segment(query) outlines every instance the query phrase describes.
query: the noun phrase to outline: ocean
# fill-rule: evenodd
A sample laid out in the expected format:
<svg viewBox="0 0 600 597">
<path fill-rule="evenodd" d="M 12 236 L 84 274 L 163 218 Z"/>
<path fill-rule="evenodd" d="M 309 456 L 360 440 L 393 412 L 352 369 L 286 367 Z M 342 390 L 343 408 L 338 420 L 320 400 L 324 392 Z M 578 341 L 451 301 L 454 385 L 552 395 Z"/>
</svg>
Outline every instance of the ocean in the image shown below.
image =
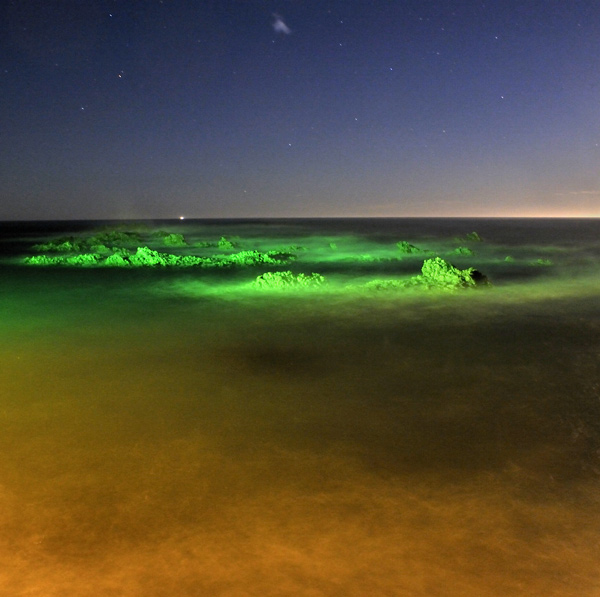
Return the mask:
<svg viewBox="0 0 600 597">
<path fill-rule="evenodd" d="M 0 222 L 0 429 L 0 594 L 13 597 L 250 596 L 600 596 L 600 219 L 426 219 L 186 220 L 130 222 Z M 457 287 L 426 277 L 421 266 L 439 259 L 468 274 Z"/>
</svg>

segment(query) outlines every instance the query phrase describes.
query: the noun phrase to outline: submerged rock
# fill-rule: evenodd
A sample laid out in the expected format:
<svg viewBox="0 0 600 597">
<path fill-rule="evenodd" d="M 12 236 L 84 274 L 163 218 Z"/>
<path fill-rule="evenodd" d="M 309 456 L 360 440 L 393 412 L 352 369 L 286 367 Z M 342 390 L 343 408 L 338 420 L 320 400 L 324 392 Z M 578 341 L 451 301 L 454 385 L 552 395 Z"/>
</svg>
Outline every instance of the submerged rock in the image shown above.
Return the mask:
<svg viewBox="0 0 600 597">
<path fill-rule="evenodd" d="M 178 233 L 172 233 L 164 231 L 156 231 L 152 236 L 159 239 L 165 246 L 181 247 L 189 245 L 182 234 Z"/>
<path fill-rule="evenodd" d="M 23 263 L 30 265 L 48 266 L 52 265 L 73 266 L 90 266 L 135 268 L 142 267 L 199 267 L 208 268 L 241 267 L 261 265 L 280 265 L 288 263 L 296 258 L 294 254 L 277 251 L 271 251 L 264 253 L 257 251 L 244 251 L 228 255 L 218 255 L 210 257 L 201 257 L 193 255 L 176 255 L 157 251 L 145 246 L 138 247 L 134 253 L 124 248 L 115 249 L 113 253 L 107 256 L 99 253 L 84 253 L 72 255 L 59 255 L 55 256 L 41 255 L 23 258 Z"/>
<path fill-rule="evenodd" d="M 474 255 L 474 251 L 468 247 L 460 246 L 453 250 L 450 254 L 461 255 L 466 255 L 470 256 Z"/>
<path fill-rule="evenodd" d="M 546 267 L 551 266 L 553 265 L 553 261 L 549 259 L 543 258 L 539 258 L 539 259 L 532 261 L 531 264 L 535 266 L 539 266 Z"/>
<path fill-rule="evenodd" d="M 267 272 L 257 277 L 253 284 L 254 287 L 262 289 L 282 289 L 305 288 L 313 288 L 321 286 L 325 282 L 325 278 L 321 274 L 315 273 L 308 275 L 302 273 L 295 275 L 290 271 L 285 271 L 281 272 Z"/>
<path fill-rule="evenodd" d="M 217 261 L 222 265 L 231 265 L 252 266 L 260 264 L 278 265 L 290 262 L 296 257 L 292 254 L 275 251 L 271 251 L 264 253 L 254 250 L 248 250 L 228 255 L 216 256 L 210 259 Z"/>
<path fill-rule="evenodd" d="M 376 291 L 396 291 L 411 288 L 424 288 L 430 290 L 452 290 L 470 288 L 489 283 L 486 276 L 474 268 L 461 270 L 439 257 L 424 260 L 421 275 L 414 276 L 406 280 L 390 280 L 376 279 L 365 284 L 363 288 Z"/>
<path fill-rule="evenodd" d="M 109 231 L 107 232 L 101 232 L 87 237 L 83 236 L 79 237 L 61 237 L 44 243 L 33 245 L 32 250 L 42 252 L 57 252 L 64 253 L 107 252 L 118 247 L 137 245 L 141 240 L 140 234 L 134 232 L 118 231 Z"/>
<path fill-rule="evenodd" d="M 258 251 L 244 251 L 228 255 L 218 255 L 210 257 L 201 257 L 192 255 L 182 256 L 159 252 L 146 247 L 139 247 L 134 255 L 121 255 L 126 265 L 137 267 L 191 267 L 198 266 L 206 268 L 215 268 L 241 266 L 270 265 L 280 265 L 293 260 L 293 255 L 276 252 L 262 253 Z M 117 265 L 120 261 L 116 259 L 109 265 Z"/>
<path fill-rule="evenodd" d="M 409 281 L 403 280 L 395 280 L 375 279 L 365 284 L 364 288 L 368 290 L 379 291 L 394 291 L 402 289 L 406 289 L 411 283 L 409 279 Z"/>
<path fill-rule="evenodd" d="M 23 263 L 30 265 L 45 266 L 56 265 L 69 266 L 88 267 L 98 265 L 103 259 L 102 255 L 95 253 L 81 253 L 83 254 L 69 255 L 61 255 L 51 256 L 45 255 L 33 256 L 24 258 Z"/>
<path fill-rule="evenodd" d="M 382 257 L 374 256 L 370 254 L 361 254 L 354 259 L 359 263 L 375 263 L 390 262 L 398 259 L 390 257 Z"/>
<path fill-rule="evenodd" d="M 143 247 L 138 247 L 135 254 L 125 257 L 126 261 L 128 261 L 130 265 L 138 267 L 153 267 L 157 266 L 164 267 L 170 265 L 175 265 L 179 257 L 165 253 L 161 253 L 146 246 Z"/>
<path fill-rule="evenodd" d="M 88 246 L 97 245 L 104 245 L 112 247 L 116 247 L 136 245 L 141 242 L 141 236 L 138 232 L 119 230 L 109 230 L 111 231 L 101 232 L 91 237 L 86 241 Z"/>
<path fill-rule="evenodd" d="M 418 283 L 422 283 L 429 287 L 445 289 L 453 289 L 473 287 L 477 285 L 488 283 L 487 277 L 474 268 L 469 268 L 461 270 L 439 257 L 434 258 L 425 260 L 422 267 L 422 275 L 414 278 Z"/>
<path fill-rule="evenodd" d="M 402 254 L 420 254 L 427 253 L 428 251 L 420 248 L 406 241 L 400 241 L 396 243 L 397 247 Z"/>
<path fill-rule="evenodd" d="M 230 240 L 223 236 L 222 236 L 218 242 L 217 245 L 221 250 L 230 250 L 234 249 L 239 245 L 231 240 Z"/>
<path fill-rule="evenodd" d="M 87 243 L 80 239 L 76 239 L 73 237 L 63 237 L 44 243 L 37 244 L 32 247 L 34 251 L 47 252 L 65 252 L 70 253 L 83 251 L 87 247 Z"/>
<path fill-rule="evenodd" d="M 468 233 L 462 237 L 456 237 L 454 240 L 457 242 L 482 242 L 483 240 L 480 235 L 476 232 L 472 232 Z"/>
</svg>

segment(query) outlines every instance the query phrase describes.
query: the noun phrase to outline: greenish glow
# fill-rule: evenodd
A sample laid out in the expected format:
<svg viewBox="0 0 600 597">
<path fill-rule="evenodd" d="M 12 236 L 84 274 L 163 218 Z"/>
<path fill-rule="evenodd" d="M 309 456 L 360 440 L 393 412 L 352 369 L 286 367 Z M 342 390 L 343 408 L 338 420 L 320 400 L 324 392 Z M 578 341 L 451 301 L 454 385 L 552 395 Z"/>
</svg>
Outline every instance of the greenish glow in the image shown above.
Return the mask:
<svg viewBox="0 0 600 597">
<path fill-rule="evenodd" d="M 33 246 L 31 254 L 20 259 L 21 263 L 31 266 L 121 269 L 201 270 L 201 277 L 183 278 L 177 284 L 187 295 L 242 296 L 260 290 L 312 291 L 329 298 L 379 296 L 395 300 L 425 291 L 456 291 L 489 285 L 485 272 L 502 286 L 505 279 L 521 280 L 526 271 L 536 276 L 547 275 L 533 272 L 554 263 L 543 256 L 550 248 L 527 246 L 519 248 L 515 257 L 506 255 L 507 249 L 489 242 L 483 243 L 478 233 L 472 232 L 459 239 L 452 237 L 427 238 L 425 249 L 411 239 L 397 241 L 344 234 L 256 236 L 251 228 L 249 238 L 220 233 L 208 239 L 194 227 L 183 231 L 154 230 L 146 226 L 137 226 L 133 229 L 122 228 L 94 231 L 47 240 Z M 480 242 L 477 253 L 467 244 L 456 245 L 457 239 L 464 243 Z M 234 229 L 234 234 L 248 230 L 241 226 Z"/>
<path fill-rule="evenodd" d="M 531 242 L 519 244 L 500 244 L 492 236 L 476 246 L 464 236 L 458 245 L 454 230 L 446 235 L 383 235 L 327 231 L 319 235 L 307 227 L 237 225 L 218 228 L 196 225 L 155 230 L 145 225 L 86 231 L 57 238 L 40 238 L 30 252 L 17 258 L 19 263 L 38 268 L 79 268 L 129 271 L 144 270 L 152 272 L 152 276 L 132 277 L 132 282 L 141 284 L 148 294 L 262 304 L 273 301 L 289 308 L 329 309 L 369 302 L 375 308 L 404 309 L 424 301 L 468 301 L 471 306 L 489 301 L 519 301 L 559 294 L 585 293 L 594 286 L 585 277 L 591 268 L 596 273 L 598 266 L 589 255 L 556 245 L 537 245 Z M 126 278 L 106 274 L 106 280 L 120 287 Z M 479 288 L 490 288 L 484 292 L 473 292 Z"/>
</svg>

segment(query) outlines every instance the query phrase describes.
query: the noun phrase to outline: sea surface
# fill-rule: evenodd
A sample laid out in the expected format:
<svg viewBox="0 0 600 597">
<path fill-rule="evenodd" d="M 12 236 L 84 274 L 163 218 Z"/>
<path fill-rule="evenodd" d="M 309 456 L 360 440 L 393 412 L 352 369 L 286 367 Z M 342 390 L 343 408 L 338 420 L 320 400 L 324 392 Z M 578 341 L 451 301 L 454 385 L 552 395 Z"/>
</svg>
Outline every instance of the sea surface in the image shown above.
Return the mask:
<svg viewBox="0 0 600 597">
<path fill-rule="evenodd" d="M 126 222 L 2 222 L 0 232 L 0 595 L 14 597 L 361 596 L 497 596 L 592 597 L 600 594 L 600 219 L 430 219 L 202 220 Z M 291 263 L 205 267 L 118 267 L 27 264 L 25 257 L 41 254 L 38 246 L 57 239 L 84 239 L 106 230 L 135 231 L 143 245 L 164 254 L 211 256 L 255 250 L 296 255 Z M 476 268 L 490 283 L 452 291 L 381 283 L 418 277 L 423 261 L 437 255 L 461 269 Z M 253 284 L 262 273 L 289 271 L 294 275 L 319 273 L 325 281 L 319 285 L 269 289 Z M 186 244 L 166 246 L 157 230 L 183 235 Z M 395 243 L 406 241 L 421 251 L 404 254 Z"/>
</svg>

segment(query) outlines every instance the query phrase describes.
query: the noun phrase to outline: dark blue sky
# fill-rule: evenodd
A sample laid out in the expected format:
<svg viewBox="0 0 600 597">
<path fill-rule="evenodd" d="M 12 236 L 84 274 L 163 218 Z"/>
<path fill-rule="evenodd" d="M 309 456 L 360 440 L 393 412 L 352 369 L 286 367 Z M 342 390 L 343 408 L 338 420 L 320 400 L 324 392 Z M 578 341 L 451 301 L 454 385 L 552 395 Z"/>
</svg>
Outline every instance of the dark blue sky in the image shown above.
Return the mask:
<svg viewBox="0 0 600 597">
<path fill-rule="evenodd" d="M 98 0 L 5 0 L 0 5 L 0 219 L 337 216 L 600 216 L 600 4 L 595 0 L 495 1 L 359 0 Z"/>
</svg>

